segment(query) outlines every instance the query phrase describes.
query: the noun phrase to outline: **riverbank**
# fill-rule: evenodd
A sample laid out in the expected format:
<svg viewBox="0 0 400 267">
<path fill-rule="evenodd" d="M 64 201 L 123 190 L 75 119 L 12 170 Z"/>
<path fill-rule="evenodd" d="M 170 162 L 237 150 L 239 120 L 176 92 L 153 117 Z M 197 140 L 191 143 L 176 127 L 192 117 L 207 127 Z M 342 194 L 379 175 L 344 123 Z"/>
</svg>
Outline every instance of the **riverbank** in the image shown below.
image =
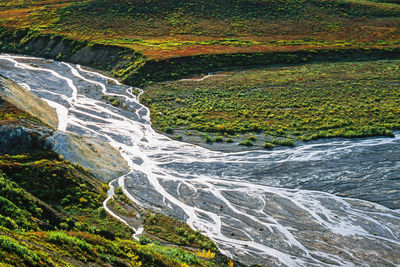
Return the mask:
<svg viewBox="0 0 400 267">
<path fill-rule="evenodd" d="M 285 52 L 237 53 L 229 54 L 207 54 L 192 56 L 183 56 L 165 59 L 152 59 L 132 49 L 121 46 L 108 45 L 85 41 L 81 41 L 53 34 L 45 34 L 35 30 L 23 29 L 18 30 L 4 27 L 0 29 L 0 52 L 7 53 L 19 53 L 69 62 L 84 65 L 108 72 L 125 84 L 137 86 L 149 83 L 167 81 L 200 74 L 206 74 L 210 72 L 238 68 L 249 68 L 257 66 L 266 66 L 280 64 L 296 64 L 310 62 L 360 61 L 382 59 L 391 59 L 400 57 L 400 48 L 396 46 L 346 48 L 324 49 L 302 49 Z"/>
</svg>

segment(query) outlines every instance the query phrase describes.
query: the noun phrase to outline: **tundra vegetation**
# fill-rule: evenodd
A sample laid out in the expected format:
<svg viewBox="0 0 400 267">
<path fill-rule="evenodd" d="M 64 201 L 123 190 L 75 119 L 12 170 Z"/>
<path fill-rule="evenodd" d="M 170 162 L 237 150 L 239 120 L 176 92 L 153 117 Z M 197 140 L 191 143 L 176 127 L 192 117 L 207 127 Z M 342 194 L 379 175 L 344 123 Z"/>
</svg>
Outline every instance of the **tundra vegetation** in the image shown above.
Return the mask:
<svg viewBox="0 0 400 267">
<path fill-rule="evenodd" d="M 162 131 L 171 133 L 171 129 L 181 129 L 190 134 L 205 134 L 205 142 L 222 142 L 240 136 L 239 145 L 250 146 L 264 135 L 265 148 L 271 148 L 275 145 L 292 146 L 295 140 L 309 140 L 330 137 L 342 137 L 393 136 L 392 130 L 400 129 L 400 60 L 383 60 L 377 61 L 324 63 L 289 66 L 284 66 L 219 73 L 200 81 L 186 79 L 154 84 L 146 87 L 142 100 L 150 109 L 153 126 Z"/>
<path fill-rule="evenodd" d="M 19 109 L 10 103 L 0 98 L 0 125 L 12 124 L 17 122 L 21 124 L 30 124 L 34 123 L 39 125 L 43 124 L 42 122 L 28 113 L 25 112 Z"/>
<path fill-rule="evenodd" d="M 379 135 L 392 136 L 391 130 L 398 128 L 396 97 L 398 86 L 396 82 L 397 61 L 376 64 L 363 62 L 308 65 L 254 70 L 242 73 L 230 73 L 230 77 L 216 81 L 212 79 L 196 82 L 151 84 L 195 74 L 235 67 L 278 64 L 298 64 L 310 61 L 339 59 L 354 60 L 398 57 L 400 53 L 400 6 L 397 1 L 376 0 L 372 1 L 343 0 L 339 1 L 313 0 L 245 0 L 199 1 L 155 0 L 147 1 L 119 0 L 52 0 L 8 1 L 0 0 L 0 50 L 35 54 L 35 48 L 42 42 L 32 42 L 43 37 L 42 46 L 48 50 L 37 54 L 67 61 L 73 53 L 84 47 L 114 47 L 108 62 L 91 62 L 92 66 L 109 71 L 120 80 L 131 85 L 150 85 L 141 100 L 150 107 L 155 128 L 185 142 L 185 134 L 176 130 L 203 136 L 204 143 L 237 143 L 246 147 L 255 146 L 293 145 L 296 140 L 309 140 L 324 137 L 355 137 Z M 122 105 L 118 98 L 106 98 L 108 102 L 116 106 Z"/>
<path fill-rule="evenodd" d="M 66 266 L 70 264 L 93 264 L 127 266 L 138 266 L 142 264 L 146 266 L 180 266 L 184 264 L 199 266 L 219 266 L 228 261 L 222 259 L 220 263 L 200 257 L 194 253 L 196 247 L 216 251 L 216 246 L 207 238 L 192 230 L 185 224 L 163 215 L 154 215 L 154 225 L 158 225 L 158 231 L 177 233 L 183 228 L 190 239 L 186 242 L 169 238 L 169 244 L 186 245 L 195 244 L 192 251 L 166 245 L 148 238 L 148 242 L 141 244 L 132 239 L 132 231 L 123 224 L 109 216 L 102 207 L 102 202 L 106 197 L 108 186 L 97 181 L 93 176 L 80 166 L 61 159 L 56 154 L 46 151 L 36 151 L 36 153 L 11 156 L 5 155 L 0 157 L 0 263 L 16 265 L 43 266 Z M 159 220 L 168 225 L 157 224 Z M 200 244 L 195 240 L 204 240 Z"/>
<path fill-rule="evenodd" d="M 76 40 L 86 40 L 97 43 L 129 47 L 151 58 L 163 59 L 174 57 L 204 54 L 250 53 L 275 51 L 283 51 L 364 47 L 374 48 L 399 47 L 400 33 L 400 6 L 398 1 L 377 0 L 371 1 L 343 0 L 338 1 L 318 0 L 192 0 L 185 1 L 173 0 L 122 0 L 118 1 L 102 0 L 24 0 L 14 1 L 0 0 L 0 26 L 11 28 L 27 28 L 41 32 L 70 38 Z"/>
</svg>

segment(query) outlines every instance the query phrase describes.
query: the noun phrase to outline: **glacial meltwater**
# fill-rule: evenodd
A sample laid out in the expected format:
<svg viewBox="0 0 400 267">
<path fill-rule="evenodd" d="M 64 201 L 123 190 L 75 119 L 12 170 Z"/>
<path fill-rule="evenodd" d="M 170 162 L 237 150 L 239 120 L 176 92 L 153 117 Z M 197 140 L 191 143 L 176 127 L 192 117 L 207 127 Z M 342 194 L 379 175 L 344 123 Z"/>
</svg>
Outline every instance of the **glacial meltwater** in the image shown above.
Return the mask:
<svg viewBox="0 0 400 267">
<path fill-rule="evenodd" d="M 223 253 L 247 264 L 256 264 L 272 266 L 400 266 L 400 139 L 397 134 L 395 138 L 333 139 L 296 144 L 295 148 L 281 148 L 270 151 L 256 151 L 233 153 L 214 152 L 198 146 L 172 140 L 154 131 L 151 127 L 149 110 L 139 103 L 137 96 L 133 95 L 129 86 L 121 85 L 115 80 L 77 65 L 49 60 L 2 54 L 0 58 L 0 74 L 12 79 L 45 100 L 56 109 L 59 117 L 59 130 L 101 139 L 106 141 L 119 150 L 130 166 L 131 172 L 119 178 L 117 182 L 134 202 L 185 221 L 193 228 L 201 231 L 215 241 Z M 117 96 L 125 104 L 125 108 L 113 106 L 102 99 L 102 94 Z"/>
</svg>

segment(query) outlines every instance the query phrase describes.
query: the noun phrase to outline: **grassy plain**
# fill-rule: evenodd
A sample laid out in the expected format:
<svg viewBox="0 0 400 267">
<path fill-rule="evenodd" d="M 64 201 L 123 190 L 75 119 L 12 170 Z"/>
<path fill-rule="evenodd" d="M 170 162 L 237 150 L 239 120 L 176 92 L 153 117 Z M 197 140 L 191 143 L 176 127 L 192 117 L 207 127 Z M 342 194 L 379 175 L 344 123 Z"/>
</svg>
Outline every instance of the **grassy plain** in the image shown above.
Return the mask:
<svg viewBox="0 0 400 267">
<path fill-rule="evenodd" d="M 245 138 L 250 140 L 241 145 L 251 145 L 249 141 L 255 142 L 260 133 L 267 136 L 266 141 L 273 144 L 284 144 L 282 139 L 297 140 L 309 140 L 324 137 L 357 137 L 378 135 L 392 136 L 391 130 L 400 128 L 400 60 L 383 60 L 379 61 L 322 63 L 276 67 L 238 71 L 222 72 L 202 80 L 188 79 L 154 84 L 147 87 L 141 101 L 150 108 L 153 126 L 161 131 L 172 133 L 171 129 L 180 129 L 192 134 L 196 132 L 221 135 L 218 140 L 212 138 L 204 141 L 227 141 L 238 134 L 248 134 Z M 285 145 L 291 145 L 290 141 Z"/>
</svg>

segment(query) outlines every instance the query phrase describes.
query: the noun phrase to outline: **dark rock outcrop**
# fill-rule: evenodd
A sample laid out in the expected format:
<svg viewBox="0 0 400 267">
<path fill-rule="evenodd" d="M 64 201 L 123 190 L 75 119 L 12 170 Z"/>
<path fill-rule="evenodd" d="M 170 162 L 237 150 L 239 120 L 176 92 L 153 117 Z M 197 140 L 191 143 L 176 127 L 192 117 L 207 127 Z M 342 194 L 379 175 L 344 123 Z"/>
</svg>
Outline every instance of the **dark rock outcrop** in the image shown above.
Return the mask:
<svg viewBox="0 0 400 267">
<path fill-rule="evenodd" d="M 31 129 L 21 125 L 0 125 L 0 154 L 8 154 L 12 155 L 16 154 L 27 153 L 37 149 L 48 149 L 49 147 L 48 143 L 45 140 L 52 132 L 51 128 L 43 127 L 40 129 Z"/>
</svg>

